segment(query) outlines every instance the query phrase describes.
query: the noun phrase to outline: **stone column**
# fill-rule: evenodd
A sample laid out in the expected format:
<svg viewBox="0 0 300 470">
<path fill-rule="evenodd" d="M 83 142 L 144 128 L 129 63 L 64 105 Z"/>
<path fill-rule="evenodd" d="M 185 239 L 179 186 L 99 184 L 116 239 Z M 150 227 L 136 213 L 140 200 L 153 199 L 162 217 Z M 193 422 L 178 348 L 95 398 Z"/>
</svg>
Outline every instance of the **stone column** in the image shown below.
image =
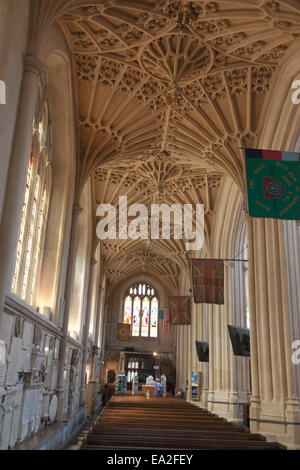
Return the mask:
<svg viewBox="0 0 300 470">
<path fill-rule="evenodd" d="M 209 306 L 208 304 L 204 305 L 203 303 L 202 308 L 202 324 L 201 322 L 202 328 L 202 337 L 204 341 L 209 342 Z M 203 363 L 202 368 L 202 369 L 204 373 L 204 386 L 202 396 L 202 400 L 203 406 L 204 404 L 207 409 L 208 402 L 209 378 L 209 363 Z M 209 348 L 210 348 L 210 344 L 209 343 Z M 209 355 L 210 353 L 210 349 L 209 350 Z"/>
<path fill-rule="evenodd" d="M 234 356 L 228 331 L 227 325 L 234 325 L 241 326 L 240 322 L 236 317 L 234 310 L 234 304 L 238 299 L 233 298 L 233 290 L 234 286 L 233 281 L 234 277 L 235 263 L 231 262 L 225 262 L 226 276 L 226 280 L 225 284 L 226 288 L 225 292 L 226 298 L 226 319 L 224 327 L 224 331 L 227 354 L 226 353 L 227 361 L 226 371 L 227 377 L 226 389 L 228 396 L 228 420 L 238 423 L 242 420 L 242 405 L 239 405 L 240 397 L 240 390 L 238 378 L 239 366 L 239 358 Z M 240 280 L 240 276 L 238 276 L 238 282 Z M 240 309 L 239 305 L 237 309 Z M 239 296 L 241 296 L 241 292 Z M 240 288 L 240 281 L 239 283 Z"/>
<path fill-rule="evenodd" d="M 102 300 L 102 294 L 104 290 L 100 284 L 96 296 L 96 307 L 95 326 L 95 330 L 94 328 L 95 333 L 94 338 L 95 336 L 95 344 L 99 350 L 99 334 L 101 310 Z M 95 364 L 93 361 L 93 366 L 91 372 L 91 379 L 96 381 L 96 382 L 100 379 L 98 378 L 96 372 Z M 97 354 L 99 354 L 99 351 L 98 352 Z"/>
<path fill-rule="evenodd" d="M 95 331 L 96 333 L 95 337 L 95 341 L 98 347 L 102 347 L 102 340 L 103 326 L 104 328 L 103 321 L 104 313 L 103 298 L 105 290 L 102 286 L 102 285 L 99 286 L 98 299 L 98 303 L 97 314 Z"/>
<path fill-rule="evenodd" d="M 209 372 L 209 377 L 208 382 L 209 382 L 207 395 L 208 403 L 207 407 L 211 411 L 213 411 L 213 403 L 215 395 L 215 384 L 214 367 L 215 359 L 214 336 L 214 316 L 213 307 L 210 303 L 207 307 L 207 311 L 209 326 L 208 328 L 209 332 L 209 362 L 208 366 Z"/>
<path fill-rule="evenodd" d="M 5 297 L 10 290 L 13 273 L 16 247 L 17 243 L 23 203 L 25 185 L 32 140 L 32 127 L 35 114 L 38 82 L 40 82 L 44 93 L 46 92 L 46 74 L 44 66 L 35 56 L 26 56 L 24 60 L 24 74 L 22 82 L 13 143 L 5 197 L 2 216 L 0 234 L 0 257 L 1 261 L 0 280 L 0 317 L 2 313 L 5 301 Z"/>
<path fill-rule="evenodd" d="M 87 305 L 86 316 L 84 325 L 85 327 L 84 331 L 83 344 L 84 349 L 83 352 L 81 379 L 80 404 L 83 407 L 85 403 L 86 393 L 86 369 L 88 353 L 89 343 L 89 329 L 91 314 L 92 296 L 93 292 L 94 270 L 96 263 L 97 265 L 97 260 L 91 257 L 90 264 L 90 270 L 88 290 L 87 296 L 87 300 L 88 304 Z"/>
<path fill-rule="evenodd" d="M 107 321 L 109 306 L 109 304 L 106 299 L 103 309 L 102 325 L 101 340 L 100 346 L 101 372 L 101 381 L 103 377 L 103 364 L 105 361 L 105 347 L 106 341 Z"/>
<path fill-rule="evenodd" d="M 285 334 L 285 341 L 286 359 L 289 364 L 287 375 L 287 395 L 285 403 L 286 411 L 286 418 L 289 423 L 300 422 L 300 365 L 291 363 L 291 345 L 296 340 L 300 340 L 300 294 L 299 290 L 300 276 L 300 267 L 299 263 L 300 255 L 300 244 L 299 242 L 300 228 L 296 221 L 285 221 L 283 224 L 283 231 L 280 235 L 280 242 L 281 250 L 284 250 L 287 263 L 286 275 L 287 289 L 284 293 L 286 296 L 289 307 L 283 319 L 284 324 L 289 326 L 284 328 Z M 296 443 L 295 448 L 300 448 L 300 425 L 287 425 L 288 432 L 293 443 Z"/>
<path fill-rule="evenodd" d="M 250 415 L 253 419 L 251 425 L 251 429 L 253 432 L 257 432 L 259 427 L 255 419 L 258 419 L 260 412 L 260 390 L 259 373 L 258 350 L 258 337 L 257 332 L 256 309 L 256 304 L 255 291 L 256 287 L 254 258 L 255 260 L 254 245 L 253 220 L 249 215 L 245 215 L 244 219 L 246 224 L 248 252 L 248 293 L 250 317 L 250 347 L 251 355 L 250 360 L 251 384 Z"/>
<path fill-rule="evenodd" d="M 289 311 L 289 297 L 294 295 L 289 289 L 288 276 L 291 265 L 291 259 L 287 264 L 288 255 L 284 241 L 284 223 L 278 220 L 268 219 L 255 219 L 247 218 L 247 226 L 249 250 L 249 281 L 251 362 L 252 392 L 250 414 L 250 426 L 252 431 L 262 433 L 270 439 L 274 439 L 293 448 L 300 448 L 300 415 L 299 396 L 296 396 L 293 384 L 296 378 L 293 372 L 292 355 L 293 325 L 292 318 L 297 313 Z M 260 408 L 256 405 L 260 398 Z"/>
<path fill-rule="evenodd" d="M 74 204 L 73 211 L 71 232 L 68 259 L 68 263 L 65 286 L 64 314 L 63 321 L 63 334 L 60 345 L 59 356 L 59 364 L 57 392 L 58 398 L 58 404 L 57 421 L 62 422 L 64 418 L 63 414 L 64 388 L 64 373 L 66 357 L 67 341 L 68 336 L 69 320 L 71 300 L 72 286 L 74 275 L 76 257 L 76 253 L 78 233 L 78 220 L 82 210 L 79 204 Z"/>
<path fill-rule="evenodd" d="M 95 332 L 95 341 L 98 348 L 98 358 L 99 368 L 96 374 L 94 370 L 94 375 L 93 377 L 96 382 L 96 386 L 98 393 L 101 393 L 102 375 L 102 353 L 103 347 L 102 340 L 104 325 L 103 326 L 104 311 L 103 296 L 104 298 L 105 289 L 100 284 L 98 294 L 98 299 L 97 314 Z"/>
</svg>

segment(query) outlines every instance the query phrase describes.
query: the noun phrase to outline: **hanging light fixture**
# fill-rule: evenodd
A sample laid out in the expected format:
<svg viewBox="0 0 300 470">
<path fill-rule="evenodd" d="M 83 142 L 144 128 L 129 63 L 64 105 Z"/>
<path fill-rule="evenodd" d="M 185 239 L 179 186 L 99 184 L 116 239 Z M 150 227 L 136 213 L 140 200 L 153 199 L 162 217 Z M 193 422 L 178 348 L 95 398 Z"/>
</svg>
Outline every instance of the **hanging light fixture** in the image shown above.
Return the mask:
<svg viewBox="0 0 300 470">
<path fill-rule="evenodd" d="M 181 6 L 178 12 L 177 21 L 178 25 L 182 27 L 188 25 L 197 18 L 197 16 L 193 7 L 191 3 L 185 4 L 185 2 L 184 1 L 184 5 Z"/>
</svg>

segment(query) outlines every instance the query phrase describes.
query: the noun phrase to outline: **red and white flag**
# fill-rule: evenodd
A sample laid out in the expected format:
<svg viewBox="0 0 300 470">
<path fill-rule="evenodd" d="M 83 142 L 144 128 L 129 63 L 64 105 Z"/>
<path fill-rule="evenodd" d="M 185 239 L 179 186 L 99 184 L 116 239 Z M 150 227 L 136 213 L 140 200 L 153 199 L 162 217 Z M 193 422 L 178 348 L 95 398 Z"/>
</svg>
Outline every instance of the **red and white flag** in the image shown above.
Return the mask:
<svg viewBox="0 0 300 470">
<path fill-rule="evenodd" d="M 161 308 L 163 309 L 159 309 L 159 322 L 160 330 L 164 333 L 170 333 L 169 313 L 169 309 L 165 308 Z"/>
</svg>

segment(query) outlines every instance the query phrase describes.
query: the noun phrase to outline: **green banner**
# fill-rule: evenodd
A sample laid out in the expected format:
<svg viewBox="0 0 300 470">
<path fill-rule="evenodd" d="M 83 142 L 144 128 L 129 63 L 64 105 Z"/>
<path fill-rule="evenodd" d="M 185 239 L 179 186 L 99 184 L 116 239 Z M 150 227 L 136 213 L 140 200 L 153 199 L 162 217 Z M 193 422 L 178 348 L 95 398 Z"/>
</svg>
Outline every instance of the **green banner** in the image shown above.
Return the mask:
<svg viewBox="0 0 300 470">
<path fill-rule="evenodd" d="M 293 220 L 300 220 L 300 161 L 269 160 L 268 158 L 246 158 L 247 185 L 248 191 L 249 214 L 253 217 L 271 218 Z"/>
</svg>

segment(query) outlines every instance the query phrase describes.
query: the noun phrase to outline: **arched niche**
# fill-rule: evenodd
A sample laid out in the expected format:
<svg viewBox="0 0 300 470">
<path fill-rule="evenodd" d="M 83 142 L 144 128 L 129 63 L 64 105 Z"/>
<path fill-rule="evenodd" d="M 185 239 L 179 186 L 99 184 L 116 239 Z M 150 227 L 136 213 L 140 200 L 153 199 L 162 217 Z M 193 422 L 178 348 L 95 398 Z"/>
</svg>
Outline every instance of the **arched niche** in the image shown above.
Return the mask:
<svg viewBox="0 0 300 470">
<path fill-rule="evenodd" d="M 50 308 L 52 312 L 52 320 L 59 323 L 60 301 L 66 269 L 69 233 L 72 216 L 72 202 L 74 198 L 75 166 L 75 126 L 73 110 L 73 99 L 71 69 L 68 57 L 61 51 L 50 52 L 44 62 L 47 69 L 48 83 L 49 122 L 52 142 L 51 151 L 52 186 L 44 248 L 39 287 L 36 298 L 36 305 L 40 308 Z"/>
</svg>

